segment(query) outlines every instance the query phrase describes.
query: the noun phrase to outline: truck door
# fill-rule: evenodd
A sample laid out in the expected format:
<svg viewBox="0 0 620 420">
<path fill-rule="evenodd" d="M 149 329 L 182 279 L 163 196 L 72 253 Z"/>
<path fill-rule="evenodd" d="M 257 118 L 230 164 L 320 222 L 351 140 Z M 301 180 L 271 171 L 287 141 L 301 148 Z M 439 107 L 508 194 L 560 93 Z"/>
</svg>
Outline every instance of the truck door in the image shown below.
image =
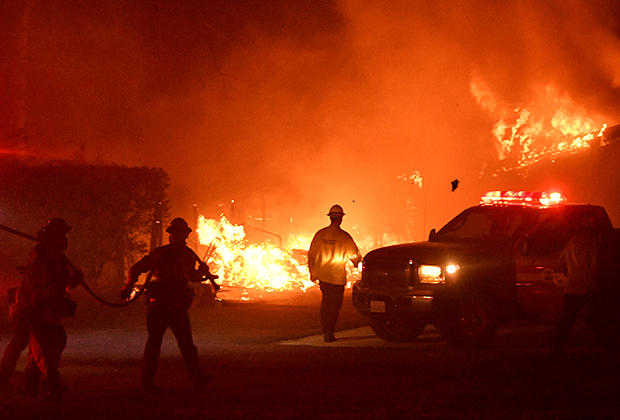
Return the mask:
<svg viewBox="0 0 620 420">
<path fill-rule="evenodd" d="M 559 256 L 570 236 L 568 222 L 561 217 L 550 217 L 543 221 L 530 233 L 517 242 L 515 250 L 515 258 L 517 289 L 517 299 L 526 313 L 550 319 L 554 319 L 560 313 L 563 297 L 563 292 L 559 276 L 552 275 L 559 272 Z"/>
</svg>

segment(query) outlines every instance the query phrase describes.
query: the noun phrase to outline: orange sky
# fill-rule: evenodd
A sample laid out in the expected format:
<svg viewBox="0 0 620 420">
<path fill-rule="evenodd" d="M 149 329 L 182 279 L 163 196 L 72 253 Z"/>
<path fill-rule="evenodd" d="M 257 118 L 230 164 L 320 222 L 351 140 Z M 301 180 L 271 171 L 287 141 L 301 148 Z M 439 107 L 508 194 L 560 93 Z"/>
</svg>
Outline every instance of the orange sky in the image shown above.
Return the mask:
<svg viewBox="0 0 620 420">
<path fill-rule="evenodd" d="M 210 218 L 231 210 L 230 203 L 234 198 L 237 221 L 252 224 L 264 213 L 271 220 L 264 226 L 276 232 L 309 234 L 327 223 L 326 210 L 334 203 L 342 204 L 347 214 L 343 227 L 361 235 L 386 232 L 417 241 L 465 207 L 476 203 L 482 192 L 479 176 L 484 167 L 498 164 L 498 148 L 492 131 L 500 119 L 514 125 L 521 109 L 531 110 L 530 123 L 549 123 L 562 103 L 580 111 L 595 126 L 620 123 L 618 103 L 620 98 L 620 5 L 612 1 L 393 1 L 389 2 L 349 1 L 280 2 L 274 1 L 219 1 L 135 2 L 130 6 L 120 0 L 94 2 L 29 0 L 0 5 L 0 55 L 0 148 L 31 152 L 44 157 L 82 157 L 88 162 L 110 162 L 128 165 L 162 167 L 170 174 L 173 214 L 191 217 L 194 202 Z M 404 180 L 416 171 L 423 177 L 423 189 Z M 473 94 L 472 81 L 482 82 L 487 89 L 485 97 Z M 460 188 L 451 193 L 450 181 L 459 178 Z"/>
</svg>

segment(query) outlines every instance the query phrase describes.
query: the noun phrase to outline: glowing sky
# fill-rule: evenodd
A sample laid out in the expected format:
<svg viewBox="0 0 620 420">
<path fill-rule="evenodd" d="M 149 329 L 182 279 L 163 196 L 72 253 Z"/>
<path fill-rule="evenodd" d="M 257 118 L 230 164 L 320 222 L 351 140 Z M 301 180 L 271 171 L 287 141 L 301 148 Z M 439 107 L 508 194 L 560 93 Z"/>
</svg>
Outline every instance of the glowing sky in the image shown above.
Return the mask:
<svg viewBox="0 0 620 420">
<path fill-rule="evenodd" d="M 107 162 L 136 166 L 160 166 L 170 174 L 173 213 L 189 217 L 194 203 L 211 218 L 235 202 L 235 214 L 246 223 L 263 214 L 271 219 L 267 228 L 279 232 L 310 233 L 329 222 L 324 214 L 333 203 L 342 204 L 347 214 L 343 227 L 367 233 L 389 232 L 417 240 L 433 226 L 439 227 L 464 206 L 475 204 L 482 191 L 477 182 L 483 168 L 498 162 L 498 148 L 492 132 L 499 119 L 517 119 L 516 109 L 531 108 L 533 122 L 552 119 L 560 102 L 595 125 L 620 123 L 620 3 L 613 1 L 404 1 L 200 1 L 178 0 L 174 2 L 23 0 L 0 4 L 0 147 L 45 157 L 79 157 L 90 163 Z M 423 178 L 422 188 L 407 180 L 417 173 Z M 452 193 L 450 181 L 460 179 L 459 189 Z"/>
</svg>

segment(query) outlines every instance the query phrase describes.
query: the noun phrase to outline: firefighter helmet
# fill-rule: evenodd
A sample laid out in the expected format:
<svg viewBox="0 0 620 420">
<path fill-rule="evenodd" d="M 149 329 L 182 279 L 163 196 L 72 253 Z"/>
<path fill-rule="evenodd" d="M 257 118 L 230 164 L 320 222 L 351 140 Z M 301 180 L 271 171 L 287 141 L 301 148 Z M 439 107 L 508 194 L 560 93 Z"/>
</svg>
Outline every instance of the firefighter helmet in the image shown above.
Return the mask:
<svg viewBox="0 0 620 420">
<path fill-rule="evenodd" d="M 55 218 L 48 221 L 47 224 L 36 233 L 36 237 L 40 244 L 42 244 L 48 247 L 57 248 L 64 251 L 68 246 L 67 234 L 71 231 L 71 227 L 61 218 Z"/>
<path fill-rule="evenodd" d="M 172 220 L 170 224 L 166 230 L 166 232 L 173 234 L 188 234 L 193 231 L 192 230 L 188 225 L 186 221 L 182 218 L 176 218 Z"/>
<path fill-rule="evenodd" d="M 341 217 L 345 215 L 345 214 L 342 207 L 341 206 L 336 204 L 331 207 L 329 211 L 328 216 L 339 216 Z"/>
<path fill-rule="evenodd" d="M 41 239 L 50 237 L 51 236 L 64 236 L 68 234 L 71 230 L 71 226 L 67 225 L 63 218 L 54 218 L 49 220 L 45 226 L 37 232 L 37 238 Z"/>
</svg>

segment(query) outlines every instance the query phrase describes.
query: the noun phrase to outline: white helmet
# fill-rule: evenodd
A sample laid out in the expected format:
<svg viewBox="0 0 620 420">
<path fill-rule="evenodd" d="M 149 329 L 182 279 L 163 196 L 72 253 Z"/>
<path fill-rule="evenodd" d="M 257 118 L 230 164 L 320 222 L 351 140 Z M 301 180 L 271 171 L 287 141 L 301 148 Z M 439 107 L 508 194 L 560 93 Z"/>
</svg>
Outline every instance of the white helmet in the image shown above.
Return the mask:
<svg viewBox="0 0 620 420">
<path fill-rule="evenodd" d="M 339 216 L 341 217 L 345 215 L 345 214 L 342 207 L 341 206 L 336 204 L 331 207 L 329 211 L 328 216 Z"/>
</svg>

